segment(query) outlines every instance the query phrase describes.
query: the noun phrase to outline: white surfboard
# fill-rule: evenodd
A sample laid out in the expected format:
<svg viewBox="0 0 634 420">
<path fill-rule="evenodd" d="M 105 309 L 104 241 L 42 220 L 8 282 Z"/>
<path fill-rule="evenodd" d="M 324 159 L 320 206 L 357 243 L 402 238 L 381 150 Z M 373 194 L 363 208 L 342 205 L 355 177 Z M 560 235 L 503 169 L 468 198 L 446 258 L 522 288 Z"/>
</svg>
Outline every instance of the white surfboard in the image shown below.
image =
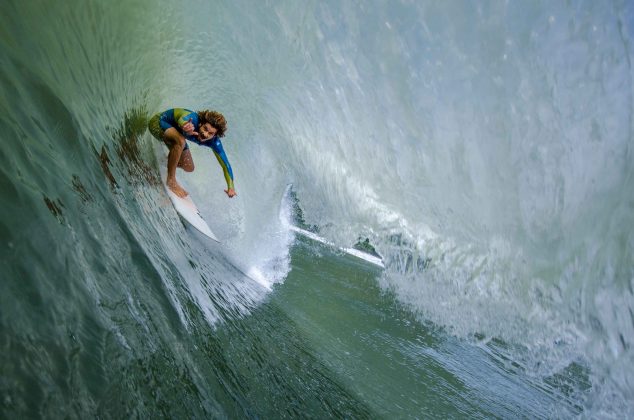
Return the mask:
<svg viewBox="0 0 634 420">
<path fill-rule="evenodd" d="M 167 170 L 167 156 L 159 157 L 159 170 L 163 186 L 175 209 L 182 219 L 201 233 L 211 239 L 217 242 L 220 242 L 202 217 L 197 207 L 194 203 L 190 194 L 183 198 L 178 197 L 174 192 L 172 192 L 166 184 Z"/>
<path fill-rule="evenodd" d="M 201 215 L 193 201 L 190 194 L 183 198 L 179 197 L 164 184 L 167 193 L 176 210 L 182 218 L 197 230 L 209 238 L 215 241 L 220 242 L 211 230 Z"/>
<path fill-rule="evenodd" d="M 375 256 L 359 250 L 352 248 L 339 247 L 314 233 L 309 231 L 305 230 L 293 225 L 289 225 L 289 228 L 295 232 L 301 235 L 309 238 L 313 240 L 338 249 L 348 254 L 364 260 L 370 263 L 385 269 L 385 266 L 381 258 Z"/>
</svg>

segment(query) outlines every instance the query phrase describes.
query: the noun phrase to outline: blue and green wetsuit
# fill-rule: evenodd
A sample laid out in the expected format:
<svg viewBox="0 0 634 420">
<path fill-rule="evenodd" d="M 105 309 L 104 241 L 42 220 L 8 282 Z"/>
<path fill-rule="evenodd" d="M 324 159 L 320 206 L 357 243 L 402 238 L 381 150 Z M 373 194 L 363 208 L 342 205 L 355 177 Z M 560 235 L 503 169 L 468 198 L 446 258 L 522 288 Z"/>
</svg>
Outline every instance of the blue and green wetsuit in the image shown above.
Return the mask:
<svg viewBox="0 0 634 420">
<path fill-rule="evenodd" d="M 197 112 L 182 108 L 173 108 L 160 113 L 155 114 L 149 121 L 148 128 L 154 137 L 162 141 L 164 133 L 168 128 L 172 127 L 178 130 L 186 139 L 199 145 L 208 147 L 212 149 L 223 171 L 226 182 L 229 189 L 234 189 L 232 168 L 225 153 L 220 139 L 216 136 L 209 140 L 203 142 L 194 136 L 189 136 L 183 131 L 182 127 L 191 120 L 196 132 L 199 128 L 199 121 Z M 189 149 L 186 143 L 184 150 Z"/>
</svg>

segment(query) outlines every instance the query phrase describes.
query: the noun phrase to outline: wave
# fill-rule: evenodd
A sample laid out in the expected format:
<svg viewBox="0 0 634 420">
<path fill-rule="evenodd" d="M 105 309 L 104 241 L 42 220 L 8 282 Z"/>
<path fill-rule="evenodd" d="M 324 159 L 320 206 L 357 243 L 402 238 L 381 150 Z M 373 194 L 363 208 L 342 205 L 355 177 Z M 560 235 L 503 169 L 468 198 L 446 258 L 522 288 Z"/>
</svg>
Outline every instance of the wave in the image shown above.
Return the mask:
<svg viewBox="0 0 634 420">
<path fill-rule="evenodd" d="M 213 4 L 194 0 L 183 7 L 139 1 L 117 7 L 100 3 L 52 5 L 34 1 L 24 5 L 5 3 L 1 16 L 1 126 L 5 141 L 1 188 L 7 204 L 1 211 L 5 261 L 28 253 L 29 259 L 9 272 L 15 277 L 25 272 L 52 288 L 58 284 L 48 273 L 86 279 L 85 291 L 72 290 L 69 296 L 107 306 L 131 299 L 137 286 L 114 284 L 112 278 L 157 276 L 183 324 L 191 326 L 188 304 L 194 300 L 211 326 L 250 313 L 288 273 L 293 236 L 279 210 L 286 186 L 292 182 L 307 224 L 319 227 L 320 235 L 345 248 L 367 237 L 387 264 L 379 283 L 424 322 L 430 320 L 456 335 L 474 341 L 502 339 L 530 373 L 543 379 L 583 364 L 590 372 L 593 394 L 584 401 L 590 413 L 630 413 L 634 296 L 632 156 L 632 5 L 617 2 L 608 6 L 581 1 L 558 5 L 475 2 L 467 4 L 380 2 L 373 6 L 311 2 L 300 8 L 289 5 Z M 164 148 L 143 130 L 147 115 L 172 106 L 219 109 L 230 121 L 225 146 L 236 175 L 237 201 L 224 198 L 222 174 L 202 149 L 192 148 L 197 171 L 180 175 L 224 245 L 216 250 L 184 240 L 182 226 L 162 200 L 156 168 Z M 31 236 L 46 238 L 41 246 L 24 239 Z M 71 258 L 62 250 L 75 249 Z"/>
</svg>

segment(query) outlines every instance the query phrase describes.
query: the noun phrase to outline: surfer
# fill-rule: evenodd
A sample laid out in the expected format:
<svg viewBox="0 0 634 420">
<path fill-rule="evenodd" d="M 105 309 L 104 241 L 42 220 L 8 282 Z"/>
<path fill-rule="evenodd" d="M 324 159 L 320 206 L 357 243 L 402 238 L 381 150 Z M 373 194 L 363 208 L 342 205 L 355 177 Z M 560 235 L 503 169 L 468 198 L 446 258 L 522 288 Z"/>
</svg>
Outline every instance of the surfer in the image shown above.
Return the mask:
<svg viewBox="0 0 634 420">
<path fill-rule="evenodd" d="M 164 142 L 169 149 L 167 168 L 167 177 L 166 184 L 178 197 L 184 197 L 189 194 L 176 182 L 176 168 L 179 167 L 188 172 L 195 170 L 192 156 L 186 141 L 188 140 L 202 146 L 211 148 L 223 171 L 227 186 L 225 192 L 230 198 L 236 195 L 234 187 L 232 170 L 219 138 L 224 136 L 227 130 L 226 121 L 223 115 L 219 112 L 207 110 L 196 112 L 182 108 L 173 108 L 156 114 L 149 120 L 148 129 L 155 138 Z"/>
</svg>

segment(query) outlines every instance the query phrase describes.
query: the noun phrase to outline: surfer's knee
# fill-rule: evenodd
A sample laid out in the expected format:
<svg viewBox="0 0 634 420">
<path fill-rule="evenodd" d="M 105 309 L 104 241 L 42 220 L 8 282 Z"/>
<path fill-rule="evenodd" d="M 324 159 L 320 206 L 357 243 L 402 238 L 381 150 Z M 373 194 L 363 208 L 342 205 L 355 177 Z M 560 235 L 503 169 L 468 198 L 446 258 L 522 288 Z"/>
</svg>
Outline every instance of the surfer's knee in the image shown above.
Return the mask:
<svg viewBox="0 0 634 420">
<path fill-rule="evenodd" d="M 182 136 L 175 128 L 170 128 L 165 131 L 164 136 L 164 141 L 170 149 L 175 146 L 181 147 L 181 149 L 185 147 L 186 141 L 185 137 Z"/>
<path fill-rule="evenodd" d="M 195 168 L 193 161 L 190 160 L 190 161 L 181 162 L 177 165 L 186 172 L 193 172 Z"/>
<path fill-rule="evenodd" d="M 194 170 L 194 164 L 193 159 L 191 153 L 188 148 L 182 151 L 181 157 L 178 166 L 187 172 L 193 172 Z"/>
</svg>

